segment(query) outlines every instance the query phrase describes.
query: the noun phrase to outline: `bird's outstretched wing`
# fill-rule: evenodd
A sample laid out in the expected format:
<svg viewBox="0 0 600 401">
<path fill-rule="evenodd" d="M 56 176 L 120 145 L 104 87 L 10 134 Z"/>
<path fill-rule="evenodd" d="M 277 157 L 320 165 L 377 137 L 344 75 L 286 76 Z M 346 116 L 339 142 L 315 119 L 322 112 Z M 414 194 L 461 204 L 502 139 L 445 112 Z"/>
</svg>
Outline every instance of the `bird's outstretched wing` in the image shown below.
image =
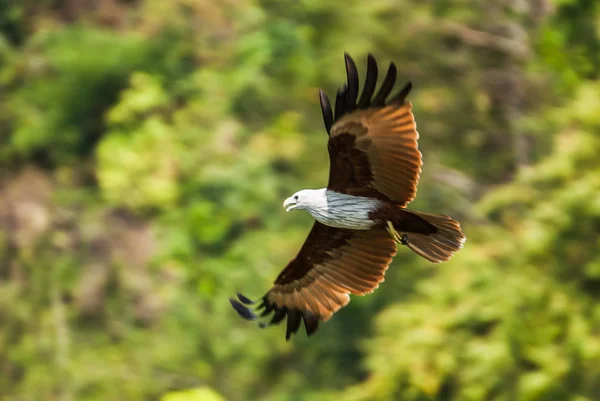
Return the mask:
<svg viewBox="0 0 600 401">
<path fill-rule="evenodd" d="M 392 258 L 396 253 L 396 243 L 385 229 L 374 229 L 366 231 L 356 231 L 331 227 L 315 222 L 313 227 L 298 254 L 277 277 L 272 288 L 258 302 L 257 306 L 245 296 L 238 294 L 238 300 L 230 299 L 231 303 L 241 316 L 247 319 L 254 319 L 273 314 L 267 325 L 279 323 L 287 316 L 286 340 L 299 329 L 302 319 L 305 324 L 307 334 L 311 335 L 318 327 L 320 321 L 327 321 L 337 311 L 349 302 L 349 294 L 362 295 L 373 292 L 384 279 L 384 275 Z"/>
<path fill-rule="evenodd" d="M 368 56 L 367 72 L 363 92 L 358 99 L 359 81 L 356 66 L 351 57 L 345 54 L 347 82 L 337 93 L 334 112 L 326 94 L 320 90 L 321 106 L 326 129 L 329 135 L 328 147 L 330 159 L 330 171 L 328 188 L 336 191 L 353 195 L 373 197 L 394 202 L 401 206 L 405 206 L 414 199 L 422 165 L 421 154 L 417 146 L 418 134 L 411 104 L 405 100 L 413 85 L 409 82 L 395 95 L 388 101 L 386 101 L 395 84 L 397 72 L 395 64 L 391 63 L 379 91 L 374 96 L 378 73 L 377 63 L 372 55 Z"/>
</svg>

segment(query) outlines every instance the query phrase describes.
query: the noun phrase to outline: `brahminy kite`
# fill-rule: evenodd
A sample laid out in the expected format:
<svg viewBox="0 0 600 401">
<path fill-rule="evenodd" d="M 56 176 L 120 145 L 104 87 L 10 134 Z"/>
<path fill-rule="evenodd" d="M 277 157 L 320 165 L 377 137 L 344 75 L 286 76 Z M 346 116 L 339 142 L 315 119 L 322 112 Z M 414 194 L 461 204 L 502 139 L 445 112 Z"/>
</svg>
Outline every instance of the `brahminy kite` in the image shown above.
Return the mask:
<svg viewBox="0 0 600 401">
<path fill-rule="evenodd" d="M 364 295 L 373 292 L 384 279 L 384 274 L 396 252 L 397 244 L 405 245 L 417 254 L 434 263 L 445 261 L 461 248 L 466 238 L 458 222 L 447 216 L 413 211 L 405 207 L 415 198 L 422 162 L 417 142 L 419 135 L 417 131 L 411 103 L 405 100 L 413 85 L 409 82 L 395 95 L 387 100 L 395 84 L 397 72 L 396 66 L 391 62 L 379 91 L 374 96 L 378 75 L 377 61 L 369 53 L 364 88 L 359 99 L 359 79 L 356 65 L 351 57 L 345 53 L 347 84 L 338 90 L 334 111 L 326 94 L 321 90 L 319 94 L 323 118 L 328 135 L 328 149 L 330 161 L 329 181 L 326 188 L 300 190 L 283 202 L 284 210 L 305 209 L 316 220 L 305 242 L 296 256 L 277 277 L 272 288 L 258 301 L 254 302 L 239 293 L 238 300 L 230 299 L 231 304 L 242 317 L 251 320 L 273 314 L 270 322 L 261 324 L 262 328 L 277 323 L 287 317 L 286 339 L 297 332 L 302 320 L 309 336 L 317 330 L 319 322 L 325 322 L 350 301 L 349 294 Z"/>
</svg>

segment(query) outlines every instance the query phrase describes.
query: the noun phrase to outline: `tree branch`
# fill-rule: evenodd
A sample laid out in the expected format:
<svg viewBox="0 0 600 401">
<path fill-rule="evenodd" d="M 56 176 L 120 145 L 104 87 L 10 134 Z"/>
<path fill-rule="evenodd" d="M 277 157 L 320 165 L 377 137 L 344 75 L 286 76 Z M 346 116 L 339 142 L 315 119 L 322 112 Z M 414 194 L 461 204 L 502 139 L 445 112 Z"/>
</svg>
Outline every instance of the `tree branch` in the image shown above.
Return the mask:
<svg viewBox="0 0 600 401">
<path fill-rule="evenodd" d="M 523 60 L 528 59 L 531 55 L 531 51 L 526 44 L 517 40 L 473 29 L 450 20 L 444 20 L 438 25 L 438 29 L 443 33 L 453 36 L 474 47 L 481 47 L 492 48 L 519 59 Z"/>
</svg>

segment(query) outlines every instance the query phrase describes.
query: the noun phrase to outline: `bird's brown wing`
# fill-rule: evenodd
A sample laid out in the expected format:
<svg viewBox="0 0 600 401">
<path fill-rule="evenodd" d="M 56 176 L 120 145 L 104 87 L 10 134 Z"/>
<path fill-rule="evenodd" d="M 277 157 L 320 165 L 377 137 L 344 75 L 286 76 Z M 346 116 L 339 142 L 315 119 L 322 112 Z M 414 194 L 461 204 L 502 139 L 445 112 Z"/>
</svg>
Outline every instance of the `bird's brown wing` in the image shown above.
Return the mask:
<svg viewBox="0 0 600 401">
<path fill-rule="evenodd" d="M 320 95 L 321 105 L 326 128 L 329 135 L 328 147 L 330 159 L 330 171 L 328 188 L 335 191 L 359 196 L 368 196 L 394 202 L 404 207 L 415 198 L 422 162 L 417 142 L 419 136 L 417 131 L 411 103 L 404 101 L 411 88 L 410 82 L 386 103 L 386 99 L 393 88 L 396 77 L 396 66 L 392 63 L 378 93 L 373 97 L 377 76 L 377 65 L 373 57 L 369 55 L 365 86 L 361 97 L 358 101 L 358 74 L 353 59 L 345 55 L 348 83 L 338 91 L 334 115 L 328 98 L 321 90 Z"/>
<path fill-rule="evenodd" d="M 362 295 L 373 292 L 384 279 L 384 274 L 396 251 L 396 243 L 385 229 L 374 229 L 366 231 L 358 231 L 329 227 L 316 221 L 299 253 L 286 267 L 276 279 L 273 286 L 261 300 L 256 310 L 262 317 L 274 313 L 269 324 L 279 323 L 287 316 L 286 340 L 298 330 L 302 319 L 305 323 L 307 334 L 311 335 L 317 328 L 320 321 L 326 322 L 334 313 L 349 302 L 349 294 Z M 243 295 L 238 294 L 240 302 L 232 299 L 231 303 L 241 316 L 253 320 L 258 316 L 249 308 L 253 302 Z"/>
</svg>

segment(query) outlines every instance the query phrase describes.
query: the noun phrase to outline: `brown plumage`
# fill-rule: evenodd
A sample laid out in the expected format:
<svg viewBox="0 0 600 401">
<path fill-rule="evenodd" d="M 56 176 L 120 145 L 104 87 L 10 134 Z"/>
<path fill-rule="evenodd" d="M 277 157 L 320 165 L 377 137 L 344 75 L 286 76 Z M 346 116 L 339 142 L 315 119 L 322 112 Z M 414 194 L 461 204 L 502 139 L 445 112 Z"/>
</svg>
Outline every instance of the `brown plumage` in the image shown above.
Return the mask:
<svg viewBox="0 0 600 401">
<path fill-rule="evenodd" d="M 328 188 L 336 191 L 353 195 L 371 197 L 393 202 L 400 206 L 404 206 L 414 199 L 422 165 L 421 156 L 417 143 L 418 135 L 410 103 L 399 105 L 394 103 L 384 108 L 361 110 L 342 116 L 331 129 L 328 146 L 331 164 Z"/>
<path fill-rule="evenodd" d="M 334 313 L 349 302 L 349 294 L 362 295 L 373 292 L 384 279 L 384 275 L 396 251 L 396 244 L 400 242 L 431 262 L 447 261 L 454 252 L 461 248 L 465 238 L 459 223 L 446 216 L 410 211 L 404 207 L 415 198 L 422 162 L 417 144 L 418 136 L 411 103 L 405 100 L 412 87 L 410 82 L 388 101 L 396 79 L 396 66 L 391 63 L 379 91 L 375 94 L 378 71 L 377 64 L 372 55 L 368 56 L 366 83 L 359 99 L 358 73 L 353 60 L 345 54 L 347 82 L 337 93 L 334 112 L 331 107 L 328 97 L 320 90 L 320 99 L 324 122 L 329 136 L 328 147 L 330 162 L 329 182 L 326 189 L 301 191 L 283 202 L 289 208 L 306 208 L 317 220 L 298 254 L 277 277 L 272 288 L 260 299 L 255 311 L 262 316 L 273 314 L 270 322 L 264 326 L 278 323 L 287 317 L 286 339 L 296 332 L 303 320 L 309 336 L 316 330 L 319 322 L 329 320 Z M 238 293 L 239 301 L 232 299 L 231 303 L 241 316 L 251 320 L 258 317 L 249 307 L 255 303 Z"/>
</svg>

